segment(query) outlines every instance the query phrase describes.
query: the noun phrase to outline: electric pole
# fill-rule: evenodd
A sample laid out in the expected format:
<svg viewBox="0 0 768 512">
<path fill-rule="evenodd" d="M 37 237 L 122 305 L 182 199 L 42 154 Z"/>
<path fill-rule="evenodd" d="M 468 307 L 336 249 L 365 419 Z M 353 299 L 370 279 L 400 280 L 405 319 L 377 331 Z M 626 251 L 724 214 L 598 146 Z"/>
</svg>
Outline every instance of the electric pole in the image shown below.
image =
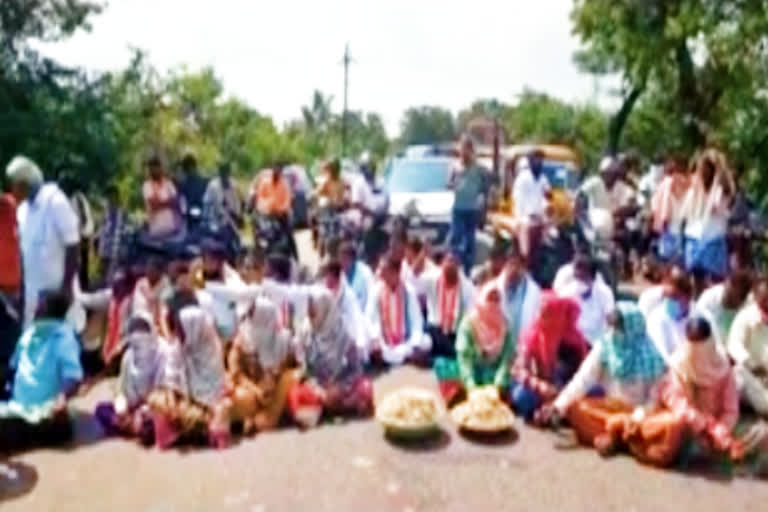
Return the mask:
<svg viewBox="0 0 768 512">
<path fill-rule="evenodd" d="M 342 142 L 341 155 L 343 158 L 346 154 L 347 134 L 347 122 L 348 100 L 348 81 L 349 65 L 352 61 L 349 51 L 349 45 L 348 42 L 345 46 L 345 50 L 343 59 L 344 71 L 344 99 L 342 119 Z"/>
</svg>

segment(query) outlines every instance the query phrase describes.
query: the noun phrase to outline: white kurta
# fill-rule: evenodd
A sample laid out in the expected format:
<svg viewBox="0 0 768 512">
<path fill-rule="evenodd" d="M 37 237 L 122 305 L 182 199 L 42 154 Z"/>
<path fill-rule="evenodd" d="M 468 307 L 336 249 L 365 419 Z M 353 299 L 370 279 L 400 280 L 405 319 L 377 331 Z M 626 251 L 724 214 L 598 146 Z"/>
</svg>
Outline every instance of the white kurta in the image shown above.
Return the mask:
<svg viewBox="0 0 768 512">
<path fill-rule="evenodd" d="M 442 269 L 436 266 L 435 267 L 423 273 L 421 279 L 424 285 L 423 291 L 426 300 L 427 314 L 427 325 L 434 326 L 442 326 L 442 312 L 440 308 L 438 293 L 438 282 L 442 274 Z M 470 310 L 474 302 L 474 296 L 475 292 L 474 287 L 470 280 L 460 272 L 459 279 L 459 295 L 456 302 L 453 314 L 453 332 L 455 332 L 459 322 L 464 314 Z"/>
<path fill-rule="evenodd" d="M 541 295 L 541 290 L 537 283 L 528 274 L 524 277 L 526 289 L 522 309 L 520 313 L 520 326 L 515 328 L 519 337 L 535 319 L 540 307 Z M 496 282 L 502 296 L 502 303 L 507 321 L 508 326 L 513 326 L 518 316 L 518 312 L 508 310 L 508 304 L 507 295 L 508 291 L 506 275 L 503 272 L 502 275 L 498 277 Z"/>
<path fill-rule="evenodd" d="M 579 304 L 580 308 L 578 327 L 586 339 L 592 344 L 599 340 L 604 333 L 607 326 L 607 318 L 615 309 L 615 301 L 613 293 L 609 287 L 602 281 L 595 279 L 588 296 L 584 297 L 581 292 L 581 282 L 574 280 L 564 286 L 558 293 L 561 296 L 573 299 Z"/>
<path fill-rule="evenodd" d="M 768 356 L 768 326 L 759 307 L 754 302 L 742 308 L 737 315 L 733 323 L 728 341 L 728 353 L 735 363 L 735 369 L 736 379 L 743 396 L 758 413 L 764 416 L 768 416 Z"/>
<path fill-rule="evenodd" d="M 79 243 L 79 220 L 68 199 L 55 184 L 44 184 L 32 200 L 27 199 L 21 203 L 17 211 L 24 278 L 25 307 L 24 312 L 24 327 L 32 322 L 37 307 L 40 292 L 47 290 L 61 290 L 64 276 L 67 248 Z"/>
<path fill-rule="evenodd" d="M 402 311 L 404 320 L 409 323 L 408 338 L 397 346 L 390 346 L 385 342 L 381 306 L 381 298 L 385 284 L 380 281 L 374 287 L 373 293 L 369 302 L 366 314 L 372 339 L 376 345 L 372 348 L 379 348 L 385 362 L 392 365 L 400 365 L 417 351 L 427 351 L 431 349 L 431 340 L 424 332 L 423 318 L 415 291 L 410 285 L 404 283 L 405 293 L 405 305 L 406 311 Z M 394 312 L 396 308 L 394 302 L 390 306 L 390 310 Z"/>
<path fill-rule="evenodd" d="M 667 365 L 671 367 L 671 357 L 674 352 L 685 340 L 685 325 L 688 319 L 687 316 L 681 319 L 674 319 L 667 312 L 664 301 L 653 308 L 647 317 L 647 326 L 648 336 L 654 344 Z"/>
</svg>

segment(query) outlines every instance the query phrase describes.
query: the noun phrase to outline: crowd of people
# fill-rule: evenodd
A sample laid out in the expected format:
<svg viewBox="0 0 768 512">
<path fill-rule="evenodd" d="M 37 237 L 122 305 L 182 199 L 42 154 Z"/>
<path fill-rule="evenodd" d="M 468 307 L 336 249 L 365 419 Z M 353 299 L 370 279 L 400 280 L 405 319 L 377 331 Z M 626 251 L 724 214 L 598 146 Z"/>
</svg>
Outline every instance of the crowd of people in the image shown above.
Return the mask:
<svg viewBox="0 0 768 512">
<path fill-rule="evenodd" d="M 546 188 L 534 154 L 519 177 L 521 236 L 493 249 L 489 263 L 474 281 L 468 275 L 481 178 L 458 171 L 454 245 L 440 249 L 404 233 L 393 231 L 385 254 L 373 269 L 361 258 L 357 240 L 342 240 L 329 250 L 314 278 L 301 277 L 292 255 L 266 254 L 257 247 L 233 259 L 222 237 L 205 237 L 201 254 L 134 255 L 121 246 L 128 217 L 111 187 L 99 230 L 81 198 L 74 202 L 29 159 L 17 156 L 6 168 L 11 193 L 0 196 L 0 318 L 3 335 L 0 368 L 6 395 L 0 406 L 0 446 L 4 450 L 65 442 L 73 435 L 66 404 L 82 384 L 102 375 L 118 374 L 115 397 L 93 411 L 107 435 L 127 437 L 164 449 L 187 442 L 226 448 L 234 432 L 250 435 L 289 423 L 310 429 L 328 415 L 369 416 L 373 411 L 373 377 L 380 372 L 406 363 L 434 369 L 445 404 L 454 405 L 476 388 L 494 386 L 521 418 L 543 429 L 569 423 L 580 441 L 606 455 L 624 449 L 644 463 L 667 467 L 685 454 L 741 460 L 749 453 L 762 450 L 768 437 L 760 421 L 740 432 L 739 414 L 747 410 L 757 418 L 768 415 L 768 278 L 757 274 L 742 258 L 727 256 L 725 220 L 735 189 L 722 156 L 709 150 L 698 158 L 689 184 L 678 160 L 672 161 L 653 198 L 654 224 L 662 241 L 663 278 L 648 285 L 636 301 L 619 300 L 589 251 L 580 251 L 558 271 L 552 289 L 542 289 L 531 275 L 528 229 L 546 216 Z M 169 236 L 179 228 L 178 188 L 188 195 L 186 208 L 216 209 L 202 218 L 215 219 L 236 231 L 242 227 L 242 207 L 225 166 L 207 186 L 196 182 L 193 171 L 179 184 L 165 177 L 161 160 L 150 159 L 143 191 L 149 235 Z M 266 211 L 285 214 L 290 195 L 276 171 L 254 189 Z M 592 200 L 611 209 L 617 200 L 615 168 L 610 166 L 584 186 Z M 103 286 L 87 286 L 79 276 L 83 239 L 96 238 Z M 461 167 L 472 174 L 471 145 L 467 145 Z M 89 333 L 90 320 L 102 313 L 105 327 Z M 333 197 L 334 179 L 323 185 Z"/>
</svg>

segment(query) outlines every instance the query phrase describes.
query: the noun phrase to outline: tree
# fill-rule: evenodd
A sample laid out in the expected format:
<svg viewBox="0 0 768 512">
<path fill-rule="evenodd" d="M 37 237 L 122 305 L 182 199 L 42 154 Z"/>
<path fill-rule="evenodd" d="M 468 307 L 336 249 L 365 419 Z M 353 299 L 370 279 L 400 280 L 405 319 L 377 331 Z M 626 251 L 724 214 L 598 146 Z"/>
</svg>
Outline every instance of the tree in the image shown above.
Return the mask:
<svg viewBox="0 0 768 512">
<path fill-rule="evenodd" d="M 440 107 L 430 106 L 411 107 L 404 113 L 401 123 L 400 143 L 404 145 L 421 144 L 428 144 L 452 140 L 456 137 L 456 129 L 452 113 Z"/>
<path fill-rule="evenodd" d="M 66 68 L 42 55 L 28 43 L 32 40 L 51 42 L 64 39 L 79 29 L 87 29 L 89 19 L 102 10 L 99 3 L 76 0 L 3 0 L 0 4 L 0 161 L 6 162 L 16 154 L 23 153 L 36 160 L 50 177 L 54 177 L 58 169 L 67 168 L 69 172 L 82 174 L 86 181 L 102 173 L 113 156 L 114 150 L 108 128 L 108 111 L 101 100 L 102 84 L 99 80 L 90 80 L 81 70 Z"/>
<path fill-rule="evenodd" d="M 718 138 L 717 131 L 733 113 L 728 97 L 743 97 L 764 79 L 765 37 L 768 21 L 765 14 L 768 3 L 764 0 L 749 2 L 737 0 L 575 0 L 572 16 L 575 33 L 580 36 L 584 48 L 577 55 L 577 61 L 587 70 L 600 73 L 620 73 L 624 82 L 622 106 L 612 119 L 608 147 L 617 150 L 622 132 L 631 112 L 642 96 L 655 95 L 649 101 L 667 111 L 671 122 L 681 126 L 682 144 L 689 149 Z"/>
</svg>

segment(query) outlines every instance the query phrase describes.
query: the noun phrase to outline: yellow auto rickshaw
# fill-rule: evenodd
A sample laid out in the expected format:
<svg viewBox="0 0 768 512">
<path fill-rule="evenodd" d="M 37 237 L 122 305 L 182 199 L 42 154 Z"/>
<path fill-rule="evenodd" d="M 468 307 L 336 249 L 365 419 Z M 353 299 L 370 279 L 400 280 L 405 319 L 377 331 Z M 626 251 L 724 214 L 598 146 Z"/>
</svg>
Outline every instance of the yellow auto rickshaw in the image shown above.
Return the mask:
<svg viewBox="0 0 768 512">
<path fill-rule="evenodd" d="M 571 148 L 561 145 L 532 144 L 506 146 L 500 152 L 502 157 L 501 176 L 501 194 L 496 206 L 488 217 L 493 229 L 500 231 L 511 232 L 515 231 L 516 222 L 514 218 L 513 187 L 515 177 L 520 160 L 534 150 L 540 151 L 543 155 L 543 171 L 547 177 L 552 188 L 552 194 L 550 201 L 553 218 L 560 224 L 565 224 L 572 221 L 574 212 L 574 200 L 579 181 L 580 163 L 578 156 Z"/>
</svg>

